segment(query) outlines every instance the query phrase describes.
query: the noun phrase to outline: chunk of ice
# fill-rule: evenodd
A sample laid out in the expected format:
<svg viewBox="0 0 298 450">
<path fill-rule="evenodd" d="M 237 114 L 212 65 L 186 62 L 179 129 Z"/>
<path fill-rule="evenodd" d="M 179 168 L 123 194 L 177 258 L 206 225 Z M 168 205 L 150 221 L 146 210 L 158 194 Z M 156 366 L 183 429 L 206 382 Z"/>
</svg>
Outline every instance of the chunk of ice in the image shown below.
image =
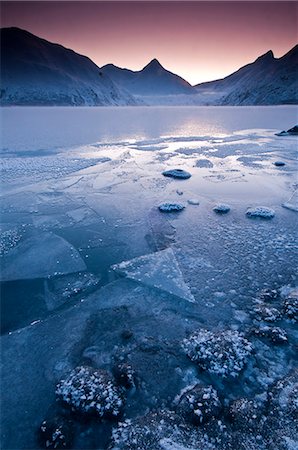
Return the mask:
<svg viewBox="0 0 298 450">
<path fill-rule="evenodd" d="M 158 206 L 160 207 L 158 207 L 161 212 L 178 212 L 182 211 L 185 207 L 184 205 L 177 203 L 170 203 L 166 202 L 168 203 L 163 203 Z"/>
<path fill-rule="evenodd" d="M 226 204 L 217 204 L 213 209 L 213 211 L 219 214 L 225 214 L 229 212 L 230 210 L 230 206 Z"/>
<path fill-rule="evenodd" d="M 196 198 L 192 198 L 194 199 L 188 199 L 188 203 L 191 205 L 199 205 L 200 203 L 198 199 Z"/>
<path fill-rule="evenodd" d="M 182 169 L 173 169 L 162 172 L 162 174 L 166 177 L 168 177 L 182 179 L 187 179 L 191 177 L 191 174 L 188 172 Z"/>
<path fill-rule="evenodd" d="M 251 218 L 255 218 L 258 217 L 266 219 L 271 219 L 275 216 L 275 212 L 274 210 L 267 207 L 259 206 L 260 207 L 250 208 L 246 211 L 246 215 Z"/>
<path fill-rule="evenodd" d="M 129 261 L 125 261 L 112 266 L 113 270 L 118 273 L 148 286 L 162 290 L 191 302 L 195 301 L 193 296 L 190 291 L 189 287 L 185 284 L 181 270 L 172 249 L 168 248 L 159 252 L 135 258 Z"/>
<path fill-rule="evenodd" d="M 6 281 L 42 278 L 50 276 L 73 273 L 86 270 L 86 265 L 75 248 L 71 244 L 61 237 L 50 232 L 45 232 L 29 238 L 23 241 L 2 258 L 2 265 L 0 277 L 1 281 Z"/>
</svg>

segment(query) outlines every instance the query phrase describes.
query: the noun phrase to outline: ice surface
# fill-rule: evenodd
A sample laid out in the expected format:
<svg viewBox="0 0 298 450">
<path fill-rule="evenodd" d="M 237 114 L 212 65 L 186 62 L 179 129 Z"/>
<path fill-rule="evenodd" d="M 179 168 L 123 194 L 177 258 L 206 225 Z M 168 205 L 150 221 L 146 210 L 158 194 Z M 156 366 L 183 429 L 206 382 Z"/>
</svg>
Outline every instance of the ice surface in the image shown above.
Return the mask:
<svg viewBox="0 0 298 450">
<path fill-rule="evenodd" d="M 75 248 L 64 239 L 53 233 L 42 233 L 24 240 L 3 257 L 2 262 L 1 281 L 19 280 L 39 278 L 44 278 L 60 274 L 64 274 L 82 271 L 86 269 L 86 265 Z"/>
<path fill-rule="evenodd" d="M 65 412 L 55 400 L 55 386 L 76 367 L 90 365 L 96 369 L 112 370 L 120 362 L 135 374 L 136 380 L 124 406 L 124 417 L 132 421 L 131 431 L 137 431 L 137 449 L 144 436 L 142 424 L 147 424 L 153 433 L 159 420 L 150 425 L 150 411 L 177 408 L 173 401 L 182 389 L 194 384 L 212 385 L 226 405 L 238 398 L 257 400 L 267 395 L 268 388 L 296 366 L 297 332 L 297 296 L 292 295 L 297 264 L 297 218 L 294 212 L 282 206 L 285 202 L 294 209 L 297 184 L 297 136 L 278 138 L 273 133 L 291 126 L 297 107 L 258 108 L 84 108 L 3 108 L 3 182 L 1 188 L 1 262 L 11 277 L 2 287 L 5 326 L 1 340 L 3 411 L 2 439 L 4 448 L 38 448 L 36 432 L 47 415 Z M 194 444 L 184 434 L 180 440 L 173 433 L 176 423 L 154 439 L 151 448 L 183 449 L 212 448 L 224 450 L 224 443 L 239 450 L 269 449 L 268 436 L 275 436 L 278 450 L 284 449 L 277 439 L 293 435 L 290 424 L 281 425 L 271 418 L 265 431 L 260 430 L 262 445 L 245 427 L 239 408 L 235 408 L 237 431 L 231 430 L 222 415 L 201 430 L 196 427 Z M 219 330 L 232 330 L 250 341 L 254 350 L 236 379 L 222 378 L 210 370 L 200 370 L 196 362 L 187 358 L 181 344 L 184 338 L 204 329 L 216 337 L 209 344 L 219 358 L 225 339 L 217 339 Z M 88 421 L 76 424 L 74 448 L 91 448 L 99 442 L 105 450 L 111 443 L 107 425 Z M 277 321 L 269 323 L 256 311 L 254 299 L 265 289 L 278 292 L 284 284 L 283 295 L 277 299 L 271 294 L 261 299 Z M 277 211 L 274 221 L 248 220 L 245 214 L 247 207 L 264 204 Z M 162 214 L 156 206 L 166 200 L 172 203 L 198 198 L 200 206 L 187 206 L 181 214 Z M 164 178 L 161 173 L 174 167 L 189 171 L 193 176 L 186 181 Z M 239 365 L 238 353 L 229 342 L 228 371 Z M 232 213 L 222 217 L 211 209 L 220 202 L 232 205 Z M 281 170 L 274 166 L 274 160 L 287 162 Z M 12 279 L 19 274 L 42 279 Z M 111 266 L 122 275 L 116 281 Z M 285 335 L 289 340 L 282 345 L 278 343 Z M 120 269 L 121 261 L 126 261 L 127 267 Z M 28 264 L 30 254 L 36 263 Z"/>
<path fill-rule="evenodd" d="M 114 271 L 131 279 L 167 292 L 173 295 L 191 302 L 195 301 L 193 296 L 190 291 L 189 287 L 185 284 L 182 273 L 180 269 L 173 250 L 170 248 L 155 253 L 139 257 L 129 261 L 125 261 L 111 267 Z"/>
</svg>

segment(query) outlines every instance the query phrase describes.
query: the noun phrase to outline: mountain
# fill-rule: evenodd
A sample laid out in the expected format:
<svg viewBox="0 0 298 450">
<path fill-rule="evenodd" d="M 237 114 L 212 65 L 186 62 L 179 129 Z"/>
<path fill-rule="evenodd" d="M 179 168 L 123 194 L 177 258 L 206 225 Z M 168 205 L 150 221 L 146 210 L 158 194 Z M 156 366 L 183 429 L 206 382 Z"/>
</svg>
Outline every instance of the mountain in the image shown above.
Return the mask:
<svg viewBox="0 0 298 450">
<path fill-rule="evenodd" d="M 0 101 L 1 105 L 128 105 L 133 105 L 137 103 L 133 96 L 119 87 L 88 58 L 57 44 L 51 43 L 19 28 L 2 28 L 1 33 L 1 88 Z"/>
<path fill-rule="evenodd" d="M 101 69 L 102 73 L 107 75 L 121 87 L 126 89 L 132 94 L 138 96 L 161 96 L 185 94 L 195 94 L 196 92 L 194 88 L 186 81 L 182 78 L 165 69 L 159 62 L 157 59 L 154 59 L 140 71 L 134 71 L 120 68 L 112 64 L 105 65 Z"/>
<path fill-rule="evenodd" d="M 298 104 L 298 45 L 297 45 L 281 58 L 275 58 L 272 51 L 268 52 L 256 59 L 256 61 L 241 68 L 237 71 L 223 79 L 201 84 L 195 86 L 198 94 L 205 95 L 209 100 L 210 104 L 233 105 L 258 105 L 281 104 Z"/>
</svg>

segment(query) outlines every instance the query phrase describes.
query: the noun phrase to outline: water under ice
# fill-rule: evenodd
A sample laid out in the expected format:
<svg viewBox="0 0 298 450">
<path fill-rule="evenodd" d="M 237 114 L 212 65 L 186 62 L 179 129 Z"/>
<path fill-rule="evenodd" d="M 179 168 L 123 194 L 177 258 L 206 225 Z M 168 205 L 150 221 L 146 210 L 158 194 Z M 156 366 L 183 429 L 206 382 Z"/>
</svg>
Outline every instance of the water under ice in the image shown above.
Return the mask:
<svg viewBox="0 0 298 450">
<path fill-rule="evenodd" d="M 35 434 L 45 419 L 56 431 L 64 419 L 71 422 L 74 430 L 73 448 L 87 449 L 112 446 L 112 424 L 82 420 L 66 413 L 55 397 L 55 386 L 77 367 L 86 366 L 110 371 L 120 363 L 132 368 L 136 381 L 127 396 L 121 420 L 128 424 L 128 433 L 118 426 L 119 448 L 133 448 L 160 449 L 235 448 L 239 450 L 283 450 L 286 442 L 295 442 L 294 420 L 288 419 L 287 405 L 267 406 L 266 399 L 276 400 L 273 387 L 280 378 L 284 391 L 288 390 L 287 377 L 297 364 L 296 344 L 297 294 L 294 290 L 298 255 L 296 213 L 297 136 L 278 137 L 273 133 L 290 127 L 298 110 L 294 107 L 259 108 L 136 108 L 69 109 L 11 108 L 3 110 L 5 131 L 2 156 L 4 172 L 1 193 L 1 261 L 4 267 L 2 293 L 2 411 L 1 437 L 4 449 L 40 448 Z M 209 359 L 203 371 L 184 354 L 182 341 L 203 329 L 217 337 L 224 330 L 235 336 L 239 333 L 252 345 L 253 352 L 239 364 L 237 351 L 231 354 L 229 369 L 240 368 L 232 382 L 210 370 Z M 164 412 L 165 423 L 160 433 L 156 429 L 161 419 L 153 415 L 152 410 L 176 410 L 175 397 L 188 386 L 212 386 L 231 413 L 233 424 L 221 414 L 214 423 L 213 418 L 201 430 L 179 422 L 179 416 Z M 262 204 L 275 211 L 274 220 L 248 220 L 245 212 Z M 174 204 L 182 200 L 187 205 L 181 214 L 162 214 L 157 206 L 166 200 Z M 256 310 L 255 300 L 264 289 L 283 293 L 275 300 L 262 300 L 267 309 Z M 193 174 L 187 181 L 162 177 L 162 172 L 175 167 Z M 249 431 L 255 411 L 250 402 L 257 402 L 261 416 L 256 433 Z M 231 205 L 229 215 L 214 214 L 213 207 L 220 204 Z M 275 308 L 274 322 L 268 322 L 263 314 Z M 219 351 L 222 343 L 210 338 L 210 347 Z M 241 415 L 241 404 L 247 407 L 248 425 Z M 146 441 L 142 425 L 148 425 L 150 441 Z M 197 207 L 187 204 L 188 199 L 196 199 Z M 287 164 L 276 168 L 274 162 L 281 160 Z M 262 430 L 267 415 L 267 428 Z"/>
</svg>

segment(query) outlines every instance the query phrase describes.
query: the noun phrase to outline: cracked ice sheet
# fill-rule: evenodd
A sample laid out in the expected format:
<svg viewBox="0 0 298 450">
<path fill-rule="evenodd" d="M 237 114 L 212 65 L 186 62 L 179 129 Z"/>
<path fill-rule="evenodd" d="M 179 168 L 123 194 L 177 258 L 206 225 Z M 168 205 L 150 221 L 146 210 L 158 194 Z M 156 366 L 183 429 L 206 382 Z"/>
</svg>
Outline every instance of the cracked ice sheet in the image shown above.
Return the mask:
<svg viewBox="0 0 298 450">
<path fill-rule="evenodd" d="M 129 261 L 124 261 L 111 267 L 114 271 L 131 279 L 152 287 L 168 292 L 173 295 L 184 299 L 190 302 L 196 302 L 188 286 L 185 284 L 181 270 L 172 249 L 168 248 L 159 252 L 135 258 Z"/>
<path fill-rule="evenodd" d="M 86 270 L 86 265 L 75 248 L 64 239 L 50 232 L 45 232 L 29 238 L 22 241 L 2 258 L 1 277 L 1 281 L 21 280 L 28 279 L 44 278 L 59 274 L 67 274 Z"/>
<path fill-rule="evenodd" d="M 91 345 L 98 345 L 100 354 L 107 352 L 111 354 L 119 343 L 119 335 L 124 328 L 131 327 L 139 340 L 145 336 L 156 336 L 162 342 L 169 338 L 173 340 L 182 339 L 185 335 L 185 328 L 190 326 L 190 322 L 180 321 L 188 308 L 194 308 L 195 304 L 173 304 L 169 295 L 141 286 L 136 286 L 131 280 L 121 279 L 104 287 L 72 307 L 49 318 L 1 337 L 2 356 L 1 360 L 2 368 L 1 376 L 2 386 L 2 407 L 7 413 L 1 417 L 2 448 L 13 449 L 23 448 L 24 442 L 27 448 L 34 449 L 39 447 L 36 441 L 36 432 L 48 411 L 55 403 L 55 384 L 72 369 L 83 356 L 83 351 Z M 143 366 L 144 352 L 140 351 L 141 377 L 149 378 L 159 392 L 160 386 L 168 393 L 168 376 L 173 380 L 180 378 L 171 366 L 167 377 L 154 373 L 154 379 L 150 371 L 148 376 L 148 365 Z M 121 305 L 132 309 L 130 323 L 120 320 L 117 311 L 121 309 Z M 96 332 L 90 336 L 90 322 L 94 324 Z M 184 367 L 185 357 L 179 359 L 179 367 Z M 144 321 L 136 321 L 135 317 L 146 317 Z M 163 312 L 170 306 L 174 313 Z M 96 337 L 96 342 L 89 344 L 89 340 Z M 162 358 L 162 363 L 166 363 L 166 358 Z M 26 379 L 26 388 L 23 387 Z M 176 389 L 179 393 L 180 386 Z M 18 433 L 13 432 L 18 428 Z M 196 328 L 196 324 L 191 327 Z"/>
</svg>

